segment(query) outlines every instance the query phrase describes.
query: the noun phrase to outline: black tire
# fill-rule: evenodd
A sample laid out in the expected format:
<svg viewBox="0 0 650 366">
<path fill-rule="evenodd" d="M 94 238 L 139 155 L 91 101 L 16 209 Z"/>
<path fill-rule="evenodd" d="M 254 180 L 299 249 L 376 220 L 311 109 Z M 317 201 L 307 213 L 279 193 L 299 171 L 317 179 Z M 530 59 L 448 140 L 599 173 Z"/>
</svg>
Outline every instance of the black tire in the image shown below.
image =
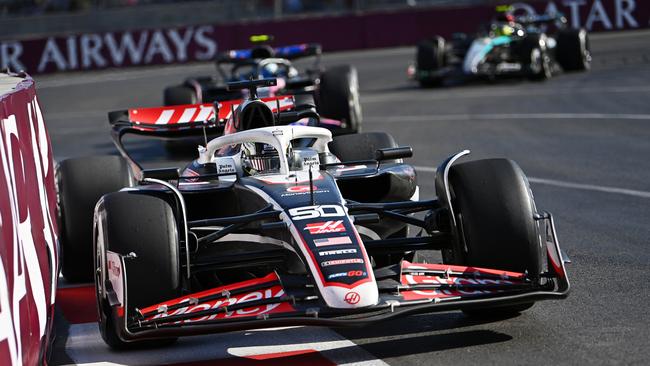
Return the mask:
<svg viewBox="0 0 650 366">
<path fill-rule="evenodd" d="M 353 66 L 347 65 L 341 65 L 330 68 L 321 74 L 317 100 L 318 104 L 317 106 L 318 112 L 322 117 L 341 121 L 343 123 L 342 127 L 336 134 L 348 134 L 361 132 L 362 126 L 362 115 L 361 106 L 359 98 L 359 90 L 357 70 Z"/>
<path fill-rule="evenodd" d="M 172 208 L 164 199 L 135 192 L 114 192 L 103 197 L 103 211 L 99 214 L 104 223 L 104 231 L 97 234 L 103 236 L 104 248 L 95 249 L 105 251 L 94 260 L 99 268 L 107 250 L 123 255 L 134 252 L 137 256 L 126 261 L 127 285 L 127 292 L 129 311 L 173 299 L 181 295 L 181 287 L 179 257 L 179 249 L 176 220 Z M 98 293 L 99 327 L 103 340 L 113 348 L 129 348 L 135 346 L 165 345 L 174 340 L 126 342 L 120 340 L 108 304 Z M 99 281 L 99 276 L 94 279 Z"/>
<path fill-rule="evenodd" d="M 561 30 L 557 35 L 556 58 L 561 67 L 566 71 L 585 71 L 590 69 L 591 65 L 591 53 L 589 40 L 587 32 L 584 28 L 577 30 Z"/>
<path fill-rule="evenodd" d="M 443 77 L 428 75 L 435 72 L 444 66 L 445 56 L 445 39 L 439 36 L 435 36 L 430 39 L 423 40 L 418 43 L 416 53 L 416 77 L 421 87 L 431 87 L 438 86 L 443 82 Z"/>
<path fill-rule="evenodd" d="M 521 49 L 522 54 L 521 56 L 523 65 L 529 79 L 535 81 L 543 81 L 552 77 L 552 69 L 551 60 L 545 46 L 542 45 L 546 43 L 541 41 L 541 37 L 547 38 L 545 36 L 535 35 L 531 35 L 523 40 L 523 46 Z"/>
<path fill-rule="evenodd" d="M 169 87 L 164 90 L 164 105 L 168 106 L 171 105 L 175 105 L 198 104 L 198 97 L 195 90 L 185 85 L 179 85 L 175 86 Z"/>
<path fill-rule="evenodd" d="M 460 231 L 460 248 L 454 248 L 452 256 L 444 256 L 445 262 L 456 264 L 521 272 L 527 272 L 534 277 L 543 272 L 542 247 L 539 237 L 539 227 L 534 218 L 536 209 L 527 178 L 515 162 L 505 159 L 489 159 L 468 162 L 452 166 L 449 177 L 453 205 Z M 533 302 L 519 305 L 474 309 L 465 312 L 471 315 L 508 315 L 515 314 L 532 306 Z"/>
<path fill-rule="evenodd" d="M 133 185 L 129 167 L 125 159 L 118 156 L 99 156 L 68 159 L 61 162 L 57 169 L 57 183 L 59 199 L 60 239 L 62 254 L 61 271 L 66 280 L 70 282 L 91 282 L 93 278 L 93 253 L 92 246 L 93 214 L 97 201 L 105 194 Z"/>
<path fill-rule="evenodd" d="M 342 161 L 367 160 L 375 159 L 375 152 L 377 149 L 386 148 L 399 147 L 392 136 L 383 132 L 371 132 L 369 133 L 361 133 L 349 135 L 336 136 L 329 145 L 330 151 Z M 398 162 L 401 160 L 392 160 L 386 162 Z"/>
</svg>

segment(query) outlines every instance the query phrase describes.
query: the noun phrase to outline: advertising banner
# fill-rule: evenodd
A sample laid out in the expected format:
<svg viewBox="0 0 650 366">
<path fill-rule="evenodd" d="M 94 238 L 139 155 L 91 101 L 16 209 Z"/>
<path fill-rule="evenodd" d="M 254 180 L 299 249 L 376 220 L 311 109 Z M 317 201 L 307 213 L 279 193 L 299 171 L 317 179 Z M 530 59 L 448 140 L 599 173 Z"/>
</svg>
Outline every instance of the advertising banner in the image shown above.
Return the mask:
<svg viewBox="0 0 650 366">
<path fill-rule="evenodd" d="M 0 96 L 0 365 L 35 365 L 41 363 L 49 346 L 48 338 L 52 324 L 58 264 L 55 176 L 52 151 L 32 79 L 12 78 L 19 81 L 14 91 Z M 2 79 L 10 79 L 3 73 Z"/>
<path fill-rule="evenodd" d="M 212 60 L 219 51 L 250 47 L 249 36 L 253 34 L 273 34 L 278 44 L 307 43 L 322 43 L 324 51 L 332 51 L 413 45 L 423 38 L 435 35 L 449 36 L 455 32 L 472 32 L 488 22 L 495 14 L 494 6 L 418 8 L 364 13 L 249 22 L 227 24 L 194 26 L 178 28 L 79 34 L 28 40 L 0 40 L 0 67 L 27 71 L 32 74 L 38 74 L 65 71 L 81 71 L 132 66 L 171 64 Z M 592 32 L 642 29 L 650 27 L 650 1 L 642 0 L 551 0 L 547 1 L 521 1 L 513 3 L 517 14 L 527 14 L 562 13 L 573 28 L 583 27 Z"/>
</svg>

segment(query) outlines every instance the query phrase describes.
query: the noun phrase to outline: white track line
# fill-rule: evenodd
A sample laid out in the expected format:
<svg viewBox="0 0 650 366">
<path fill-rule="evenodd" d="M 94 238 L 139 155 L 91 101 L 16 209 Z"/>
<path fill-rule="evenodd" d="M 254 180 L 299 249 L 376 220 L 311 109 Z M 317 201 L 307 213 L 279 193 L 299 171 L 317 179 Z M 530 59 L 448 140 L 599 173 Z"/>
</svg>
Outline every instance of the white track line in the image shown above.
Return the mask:
<svg viewBox="0 0 650 366">
<path fill-rule="evenodd" d="M 608 193 L 619 194 L 643 198 L 650 198 L 650 192 L 646 191 L 634 190 L 622 188 L 576 183 L 557 180 L 531 177 L 527 177 L 531 183 L 554 186 L 558 187 L 575 189 Z M 431 173 L 435 173 L 436 169 L 431 167 L 415 166 L 416 172 Z"/>
<path fill-rule="evenodd" d="M 383 103 L 418 102 L 425 101 L 457 99 L 488 98 L 507 97 L 519 96 L 523 93 L 529 96 L 547 96 L 585 94 L 629 93 L 650 93 L 650 86 L 645 85 L 635 86 L 585 87 L 569 88 L 561 89 L 544 87 L 542 88 L 525 88 L 526 84 L 521 84 L 514 87 L 501 87 L 474 89 L 466 89 L 462 91 L 445 90 L 445 92 L 433 91 L 426 93 L 421 93 L 414 95 L 401 92 L 394 92 L 378 94 L 362 94 L 361 97 L 362 104 Z"/>
<path fill-rule="evenodd" d="M 460 121 L 483 120 L 509 120 L 532 119 L 539 119 L 544 120 L 557 119 L 561 120 L 566 119 L 613 119 L 636 120 L 646 120 L 650 121 L 650 114 L 594 113 L 515 113 L 503 114 L 454 114 L 432 115 L 425 116 L 421 115 L 393 116 L 374 116 L 363 117 L 367 120 L 375 122 L 418 122 L 441 121 Z"/>
<path fill-rule="evenodd" d="M 183 338 L 177 343 L 168 347 L 153 349 L 134 350 L 127 352 L 115 352 L 110 350 L 102 340 L 96 323 L 71 324 L 65 348 L 68 356 L 78 365 L 99 365 L 172 364 L 214 360 L 215 364 L 224 359 L 302 350 L 314 350 L 320 352 L 322 356 L 338 365 L 386 365 L 386 363 L 376 358 L 354 343 L 328 328 L 320 327 L 290 327 L 262 330 L 241 331 Z"/>
</svg>

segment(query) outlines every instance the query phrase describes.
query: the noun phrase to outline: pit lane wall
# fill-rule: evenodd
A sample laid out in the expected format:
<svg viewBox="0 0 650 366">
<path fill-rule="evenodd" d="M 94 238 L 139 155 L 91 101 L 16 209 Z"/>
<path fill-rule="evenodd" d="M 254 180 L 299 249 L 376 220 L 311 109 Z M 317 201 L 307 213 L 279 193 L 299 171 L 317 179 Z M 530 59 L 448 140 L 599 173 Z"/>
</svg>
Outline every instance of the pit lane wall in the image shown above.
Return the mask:
<svg viewBox="0 0 650 366">
<path fill-rule="evenodd" d="M 35 39 L 19 40 L 6 39 L 0 42 L 0 67 L 15 70 L 25 70 L 33 74 L 67 71 L 82 71 L 108 68 L 147 65 L 170 64 L 212 60 L 218 51 L 249 47 L 248 36 L 252 34 L 267 33 L 273 34 L 278 44 L 318 42 L 322 44 L 325 51 L 334 51 L 412 45 L 421 39 L 436 34 L 447 36 L 454 32 L 474 32 L 479 25 L 487 23 L 494 14 L 494 5 L 458 7 L 420 7 L 409 9 L 370 12 L 355 14 L 323 16 L 227 24 L 199 25 L 176 28 L 72 34 Z M 519 11 L 531 13 L 560 12 L 566 15 L 573 27 L 584 27 L 591 31 L 631 30 L 650 27 L 650 0 L 530 0 L 513 4 Z"/>
<path fill-rule="evenodd" d="M 0 365 L 32 365 L 41 364 L 48 349 L 55 297 L 57 258 L 57 239 L 55 175 L 52 151 L 35 89 L 34 82 L 29 76 L 0 74 Z"/>
</svg>

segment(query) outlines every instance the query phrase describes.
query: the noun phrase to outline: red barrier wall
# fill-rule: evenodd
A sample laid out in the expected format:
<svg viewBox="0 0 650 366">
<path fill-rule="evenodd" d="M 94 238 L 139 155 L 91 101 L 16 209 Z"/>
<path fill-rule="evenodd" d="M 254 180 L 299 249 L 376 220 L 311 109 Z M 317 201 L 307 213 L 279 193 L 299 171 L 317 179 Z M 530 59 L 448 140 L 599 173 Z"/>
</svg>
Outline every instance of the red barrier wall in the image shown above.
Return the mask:
<svg viewBox="0 0 650 366">
<path fill-rule="evenodd" d="M 218 50 L 249 47 L 248 36 L 257 33 L 273 33 L 278 44 L 317 42 L 323 44 L 324 50 L 329 51 L 412 45 L 422 38 L 437 34 L 447 36 L 454 32 L 473 32 L 481 24 L 489 21 L 494 14 L 494 6 L 474 6 L 449 8 L 421 8 L 396 11 L 304 18 L 286 20 L 198 26 L 168 29 L 84 34 L 33 40 L 0 42 L 0 67 L 9 67 L 14 70 L 26 70 L 33 74 L 77 70 L 90 70 L 114 67 L 178 63 L 211 60 Z M 549 10 L 564 13 L 574 27 L 585 27 L 591 31 L 624 30 L 650 27 L 650 0 L 545 0 L 519 2 L 514 5 L 521 11 L 541 13 Z"/>
<path fill-rule="evenodd" d="M 19 81 L 14 91 L 0 96 L 0 341 L 0 365 L 34 365 L 39 363 L 47 347 L 52 321 L 57 273 L 57 238 L 55 176 L 52 151 L 36 94 L 33 80 L 29 76 L 23 79 L 2 77 L 3 81 Z"/>
</svg>

